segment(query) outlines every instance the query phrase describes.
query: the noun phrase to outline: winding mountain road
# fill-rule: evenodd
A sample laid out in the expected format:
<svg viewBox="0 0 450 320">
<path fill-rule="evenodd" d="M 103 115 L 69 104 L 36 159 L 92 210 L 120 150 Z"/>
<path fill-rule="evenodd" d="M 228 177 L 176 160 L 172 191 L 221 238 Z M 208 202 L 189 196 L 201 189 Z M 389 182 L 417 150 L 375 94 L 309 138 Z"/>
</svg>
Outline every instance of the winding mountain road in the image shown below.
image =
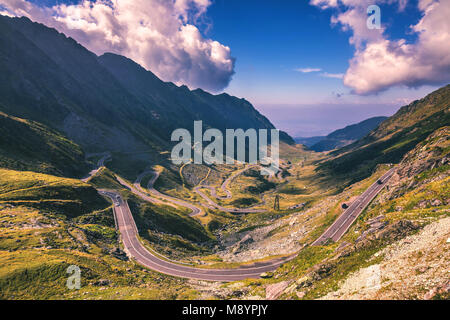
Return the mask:
<svg viewBox="0 0 450 320">
<path fill-rule="evenodd" d="M 133 186 L 131 186 L 119 177 L 117 177 L 119 182 L 130 189 L 131 191 L 145 200 L 155 203 L 157 199 L 145 195 L 145 190 L 142 189 L 141 184 L 142 180 L 145 176 L 152 175 L 152 176 L 148 183 L 147 188 L 148 192 L 155 197 L 163 199 L 175 205 L 185 207 L 191 210 L 190 216 L 194 217 L 205 213 L 203 209 L 200 205 L 195 205 L 186 201 L 164 194 L 154 188 L 155 183 L 159 177 L 160 173 L 153 171 L 146 171 L 138 176 Z M 203 188 L 207 188 L 211 190 L 213 196 L 219 199 L 228 199 L 232 198 L 232 194 L 230 190 L 228 190 L 228 185 L 237 177 L 246 171 L 252 168 L 259 167 L 257 166 L 250 166 L 235 172 L 222 183 L 221 188 L 227 195 L 224 197 L 219 197 L 216 193 L 215 188 L 201 185 L 194 188 L 194 191 L 202 197 L 212 209 L 218 209 L 222 211 L 236 214 L 253 213 L 260 213 L 268 211 L 264 209 L 258 209 L 246 208 L 242 209 L 238 208 L 229 208 L 219 205 L 206 195 L 201 189 Z"/>
<path fill-rule="evenodd" d="M 144 266 L 158 272 L 173 276 L 192 279 L 225 282 L 242 280 L 250 278 L 259 278 L 261 273 L 273 271 L 283 264 L 295 257 L 295 254 L 284 258 L 280 258 L 265 262 L 259 262 L 233 269 L 211 269 L 190 267 L 167 261 L 146 249 L 140 241 L 138 237 L 138 231 L 134 219 L 126 201 L 123 200 L 119 193 L 99 189 L 99 193 L 110 198 L 114 203 L 114 213 L 122 239 L 125 251 L 139 263 Z"/>
<path fill-rule="evenodd" d="M 215 202 L 202 191 L 202 189 L 210 189 L 211 194 L 214 198 L 224 200 L 232 198 L 232 192 L 228 189 L 228 185 L 235 179 L 240 175 L 249 170 L 255 168 L 259 167 L 259 165 L 253 165 L 242 169 L 235 172 L 229 177 L 225 180 L 221 186 L 221 190 L 227 195 L 225 196 L 218 196 L 215 187 L 210 186 L 206 186 L 202 184 L 194 188 L 194 191 L 202 198 L 207 202 L 209 206 L 213 208 L 218 209 L 225 212 L 238 214 L 251 213 L 262 213 L 268 211 L 264 209 L 240 208 L 229 208 L 222 206 Z M 255 206 L 261 205 L 260 203 Z"/>
<path fill-rule="evenodd" d="M 152 194 L 157 197 L 161 198 L 176 205 L 180 206 L 185 207 L 191 210 L 190 216 L 193 217 L 204 213 L 203 209 L 199 206 L 190 203 L 186 201 L 181 200 L 162 193 L 154 188 L 154 184 L 159 177 L 160 173 L 153 171 L 146 171 L 139 176 L 133 185 L 137 188 L 141 188 L 141 182 L 144 177 L 148 175 L 152 175 L 152 177 L 149 181 L 147 186 L 147 190 Z"/>
<path fill-rule="evenodd" d="M 109 153 L 103 153 L 101 154 L 92 154 L 87 156 L 87 158 L 88 158 L 100 155 L 103 156 L 98 160 L 97 164 L 97 168 L 96 168 L 89 172 L 89 173 L 85 178 L 81 179 L 84 182 L 88 182 L 91 178 L 97 174 L 99 170 L 103 167 L 106 161 L 111 160 L 111 154 Z"/>
<path fill-rule="evenodd" d="M 153 270 L 161 273 L 173 276 L 192 279 L 223 282 L 236 281 L 252 278 L 260 278 L 261 274 L 267 272 L 272 272 L 285 263 L 295 258 L 297 254 L 262 262 L 258 262 L 236 268 L 224 269 L 217 269 L 197 268 L 184 265 L 162 258 L 158 254 L 150 252 L 140 241 L 138 235 L 138 230 L 128 204 L 117 191 L 99 190 L 100 194 L 110 198 L 114 204 L 114 217 L 121 236 L 125 251 L 140 264 Z M 372 185 L 339 217 L 312 245 L 322 245 L 329 239 L 337 241 L 344 235 L 357 218 L 383 188 L 392 176 L 396 170 L 391 169 L 376 182 Z M 154 196 L 161 198 L 175 204 L 191 208 L 193 215 L 199 214 L 198 210 L 202 212 L 201 208 L 181 200 L 163 194 L 154 189 L 153 185 L 160 175 L 156 172 L 148 171 L 140 175 L 132 187 L 125 181 L 117 177 L 119 181 L 143 199 L 155 203 L 167 203 L 147 195 L 140 191 L 142 178 L 149 174 L 154 174 L 148 184 L 150 193 Z M 224 183 L 225 186 L 241 173 L 250 168 L 246 168 L 229 177 Z M 206 199 L 217 205 L 205 195 Z M 249 211 L 243 209 L 234 209 L 239 210 Z"/>
<path fill-rule="evenodd" d="M 141 186 L 137 184 L 136 183 L 132 185 L 128 183 L 128 182 L 116 175 L 116 178 L 119 183 L 131 191 L 131 192 L 145 201 L 155 204 L 166 205 L 172 206 L 172 207 L 176 208 L 178 207 L 172 204 L 173 203 L 163 201 L 157 198 L 151 196 L 144 190 L 143 190 Z"/>
<path fill-rule="evenodd" d="M 377 181 L 373 184 L 349 206 L 336 220 L 317 240 L 312 243 L 312 245 L 322 245 L 330 239 L 334 241 L 339 241 L 348 230 L 358 217 L 370 203 L 386 185 L 396 170 L 392 168 Z"/>
</svg>

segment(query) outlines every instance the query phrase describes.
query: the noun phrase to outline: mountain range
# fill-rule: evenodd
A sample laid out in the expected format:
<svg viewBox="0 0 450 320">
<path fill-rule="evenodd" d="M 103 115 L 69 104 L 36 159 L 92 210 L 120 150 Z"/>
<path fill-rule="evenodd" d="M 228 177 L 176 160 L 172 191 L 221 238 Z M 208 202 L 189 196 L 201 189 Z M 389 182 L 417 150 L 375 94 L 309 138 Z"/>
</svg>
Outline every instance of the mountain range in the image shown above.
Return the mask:
<svg viewBox="0 0 450 320">
<path fill-rule="evenodd" d="M 311 149 L 333 151 L 318 153 L 299 146 L 283 132 L 280 156 L 282 172 L 274 177 L 264 177 L 254 168 L 239 165 L 213 166 L 190 164 L 178 167 L 163 161 L 154 162 L 150 172 L 148 156 L 164 158 L 170 145 L 170 132 L 177 128 L 190 128 L 195 120 L 203 120 L 205 128 L 275 128 L 248 101 L 225 94 L 216 95 L 163 81 L 130 59 L 111 53 L 98 56 L 55 30 L 27 19 L 0 16 L 0 299 L 276 299 L 308 299 L 346 297 L 364 299 L 415 299 L 427 296 L 434 299 L 449 299 L 448 272 L 450 85 L 444 87 L 402 108 L 391 118 L 376 117 L 337 131 L 312 143 Z M 123 229 L 117 230 L 117 212 L 123 212 L 124 202 L 134 220 L 140 244 L 168 260 L 203 268 L 205 273 L 217 269 L 243 267 L 248 271 L 276 257 L 293 256 L 274 272 L 265 272 L 257 279 L 238 281 L 228 285 L 180 279 L 140 266 L 123 244 Z M 361 210 L 340 240 L 329 239 L 320 245 L 312 245 L 344 212 L 343 203 Z M 68 267 L 78 266 L 83 273 L 81 290 L 67 290 Z M 379 289 L 366 286 L 377 270 L 384 270 Z M 364 209 L 361 205 L 374 185 L 380 193 Z M 90 169 L 86 160 L 90 155 L 99 168 L 83 179 Z M 230 210 L 250 206 L 263 210 L 247 214 Z M 105 189 L 118 194 L 112 202 L 100 194 Z M 143 156 L 143 165 L 133 166 L 129 158 Z M 395 171 L 390 181 L 380 181 L 386 172 Z M 214 206 L 199 195 L 199 190 L 208 193 Z M 193 216 L 192 206 L 201 207 L 200 214 Z"/>
<path fill-rule="evenodd" d="M 225 94 L 213 95 L 200 89 L 192 90 L 186 87 L 163 81 L 130 59 L 109 52 L 99 57 L 73 40 L 53 29 L 25 18 L 0 17 L 0 111 L 9 116 L 30 120 L 57 131 L 80 146 L 85 152 L 100 152 L 107 151 L 131 154 L 136 154 L 143 151 L 155 154 L 167 150 L 170 145 L 170 135 L 173 130 L 179 128 L 192 129 L 194 120 L 203 120 L 204 126 L 224 130 L 228 128 L 257 129 L 274 129 L 273 124 L 256 110 L 248 101 Z M 295 142 L 283 131 L 280 136 L 282 141 L 291 144 Z"/>
<path fill-rule="evenodd" d="M 330 154 L 331 158 L 320 164 L 318 170 L 327 176 L 332 176 L 340 178 L 351 178 L 351 182 L 358 181 L 371 175 L 375 167 L 381 163 L 398 163 L 404 155 L 439 128 L 450 125 L 450 85 L 446 85 L 423 98 L 403 107 L 393 116 L 384 121 L 363 138 L 349 145 L 334 151 Z"/>
<path fill-rule="evenodd" d="M 388 118 L 386 117 L 374 117 L 356 124 L 347 126 L 347 127 L 335 131 L 326 136 L 320 136 L 305 138 L 295 138 L 295 141 L 300 144 L 303 144 L 311 150 L 318 152 L 328 151 L 346 146 L 362 138 L 368 134 L 382 122 Z"/>
</svg>

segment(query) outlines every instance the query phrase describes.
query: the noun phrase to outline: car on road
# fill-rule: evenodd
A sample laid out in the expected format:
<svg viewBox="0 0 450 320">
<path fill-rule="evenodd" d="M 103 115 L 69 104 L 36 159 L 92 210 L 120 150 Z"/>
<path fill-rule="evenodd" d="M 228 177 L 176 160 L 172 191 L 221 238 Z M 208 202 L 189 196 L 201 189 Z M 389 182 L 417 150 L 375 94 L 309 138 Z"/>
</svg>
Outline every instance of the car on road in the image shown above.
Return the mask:
<svg viewBox="0 0 450 320">
<path fill-rule="evenodd" d="M 384 184 L 383 183 L 383 181 L 381 179 L 376 182 L 380 185 Z"/>
</svg>

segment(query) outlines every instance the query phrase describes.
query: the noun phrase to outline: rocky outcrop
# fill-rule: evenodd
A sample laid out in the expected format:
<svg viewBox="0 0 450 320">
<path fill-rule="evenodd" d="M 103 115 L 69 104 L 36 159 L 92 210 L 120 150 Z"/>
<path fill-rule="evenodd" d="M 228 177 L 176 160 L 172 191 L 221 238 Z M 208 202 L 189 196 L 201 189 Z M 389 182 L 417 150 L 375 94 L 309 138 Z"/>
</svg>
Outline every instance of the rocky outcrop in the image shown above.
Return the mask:
<svg viewBox="0 0 450 320">
<path fill-rule="evenodd" d="M 449 170 L 444 168 L 450 164 L 450 156 L 449 152 L 450 142 L 450 127 L 442 127 L 436 131 L 414 149 L 407 153 L 397 168 L 396 172 L 390 182 L 390 187 L 386 196 L 386 200 L 391 200 L 399 197 L 406 192 L 417 188 L 430 182 L 443 179 L 449 175 Z M 432 201 L 419 203 L 417 208 L 424 208 L 432 206 L 438 206 L 439 202 L 445 202 L 440 199 L 432 199 Z M 431 169 L 435 172 L 430 174 Z"/>
<path fill-rule="evenodd" d="M 369 229 L 363 232 L 358 238 L 355 243 L 357 247 L 363 246 L 369 242 L 373 240 L 388 240 L 389 242 L 401 239 L 408 235 L 415 230 L 419 229 L 419 225 L 417 223 L 407 220 L 401 220 L 389 225 L 388 222 L 384 221 L 373 222 L 369 224 Z"/>
<path fill-rule="evenodd" d="M 266 299 L 269 300 L 276 300 L 285 290 L 289 286 L 290 282 L 288 281 L 283 281 L 281 282 L 269 285 L 266 288 Z"/>
<path fill-rule="evenodd" d="M 450 298 L 450 280 L 448 281 L 442 285 L 437 286 L 432 289 L 425 294 L 423 298 L 425 300 L 431 300 L 436 299 L 449 300 Z"/>
<path fill-rule="evenodd" d="M 398 175 L 403 179 L 413 177 L 427 170 L 438 168 L 450 163 L 450 158 L 449 154 L 445 154 L 445 150 L 450 144 L 450 127 L 443 127 L 431 135 L 414 149 L 405 155 L 397 171 Z"/>
<path fill-rule="evenodd" d="M 124 251 L 117 247 L 110 251 L 110 254 L 116 258 L 123 261 L 127 261 L 129 260 L 127 255 Z"/>
<path fill-rule="evenodd" d="M 307 277 L 315 281 L 319 281 L 329 276 L 335 271 L 336 267 L 336 265 L 332 263 L 324 263 L 315 267 L 312 272 L 309 273 Z"/>
<path fill-rule="evenodd" d="M 234 253 L 238 253 L 248 248 L 248 245 L 254 242 L 254 240 L 249 233 L 237 243 L 235 245 L 232 251 Z"/>
<path fill-rule="evenodd" d="M 259 296 L 249 296 L 249 288 L 245 286 L 245 283 L 241 282 L 237 282 L 229 284 L 225 284 L 218 282 L 214 282 L 194 280 L 188 280 L 188 283 L 191 288 L 199 292 L 200 294 L 199 300 L 214 299 L 218 299 L 222 300 L 229 299 L 252 299 L 250 300 L 263 299 Z"/>
<path fill-rule="evenodd" d="M 450 216 L 434 222 L 426 226 L 419 232 L 395 242 L 376 253 L 374 257 L 382 257 L 380 262 L 356 271 L 340 284 L 340 289 L 326 295 L 323 299 L 431 299 L 449 299 L 449 293 L 448 262 L 450 258 L 450 240 Z"/>
</svg>

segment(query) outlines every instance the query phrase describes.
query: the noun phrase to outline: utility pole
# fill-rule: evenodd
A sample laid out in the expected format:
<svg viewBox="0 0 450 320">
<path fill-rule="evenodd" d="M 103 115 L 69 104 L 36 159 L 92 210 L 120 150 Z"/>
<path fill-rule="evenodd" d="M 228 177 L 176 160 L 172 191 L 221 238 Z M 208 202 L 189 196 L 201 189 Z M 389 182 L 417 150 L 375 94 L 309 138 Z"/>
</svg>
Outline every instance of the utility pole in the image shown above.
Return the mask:
<svg viewBox="0 0 450 320">
<path fill-rule="evenodd" d="M 280 211 L 280 205 L 279 201 L 280 199 L 279 195 L 276 195 L 274 202 L 274 210 L 276 211 Z"/>
</svg>

